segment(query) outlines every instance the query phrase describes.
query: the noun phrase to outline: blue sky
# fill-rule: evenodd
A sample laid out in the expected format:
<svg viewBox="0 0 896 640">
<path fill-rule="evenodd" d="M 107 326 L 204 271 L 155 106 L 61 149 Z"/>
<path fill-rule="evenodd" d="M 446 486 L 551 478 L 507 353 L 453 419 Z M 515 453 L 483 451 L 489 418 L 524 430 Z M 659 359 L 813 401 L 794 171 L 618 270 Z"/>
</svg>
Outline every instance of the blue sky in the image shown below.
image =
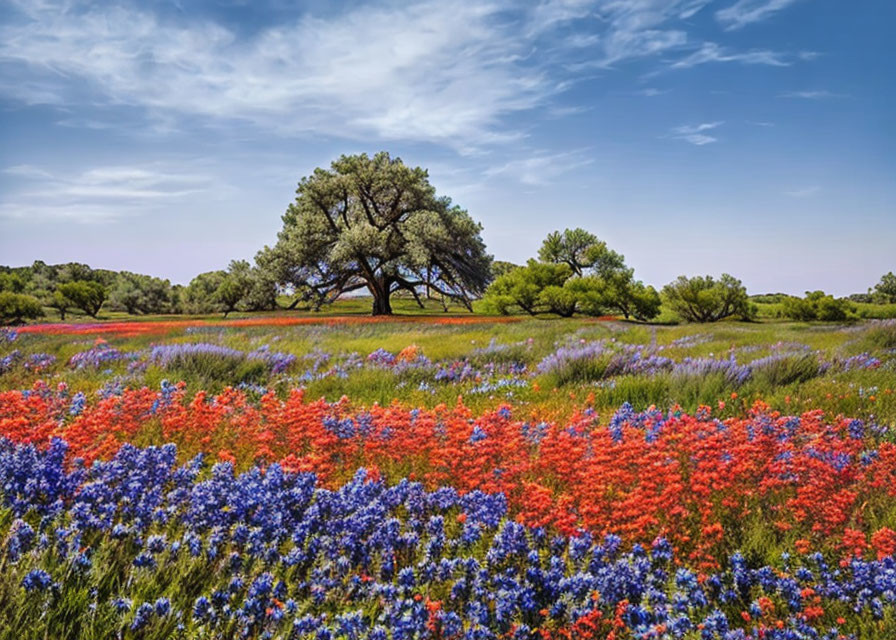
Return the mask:
<svg viewBox="0 0 896 640">
<path fill-rule="evenodd" d="M 638 277 L 658 287 L 681 274 L 734 273 L 754 292 L 824 289 L 840 295 L 865 290 L 896 265 L 896 51 L 892 38 L 896 4 L 888 0 L 614 0 L 342 2 L 224 1 L 102 3 L 6 0 L 0 11 L 0 264 L 80 260 L 93 266 L 153 273 L 183 283 L 200 271 L 225 267 L 231 258 L 249 258 L 275 238 L 298 179 L 343 153 L 386 151 L 429 169 L 432 182 L 482 222 L 487 245 L 496 258 L 521 262 L 534 255 L 545 233 L 563 227 L 587 227 L 624 255 Z"/>
</svg>

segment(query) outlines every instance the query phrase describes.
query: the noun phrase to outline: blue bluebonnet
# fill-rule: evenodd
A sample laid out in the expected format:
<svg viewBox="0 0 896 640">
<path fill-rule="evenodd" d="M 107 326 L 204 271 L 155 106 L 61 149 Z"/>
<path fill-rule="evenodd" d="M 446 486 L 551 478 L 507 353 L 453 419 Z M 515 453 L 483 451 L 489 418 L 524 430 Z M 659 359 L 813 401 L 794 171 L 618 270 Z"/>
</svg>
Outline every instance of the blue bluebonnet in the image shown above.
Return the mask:
<svg viewBox="0 0 896 640">
<path fill-rule="evenodd" d="M 22 589 L 79 589 L 75 570 L 55 587 L 44 563 L 64 561 L 74 568 L 91 557 L 80 541 L 90 539 L 100 548 L 114 548 L 127 578 L 115 592 L 90 596 L 122 615 L 122 624 L 137 632 L 151 625 L 201 625 L 211 636 L 263 637 L 398 638 L 427 637 L 429 623 L 438 625 L 443 637 L 523 637 L 547 619 L 553 627 L 567 627 L 598 609 L 609 620 L 621 602 L 629 602 L 621 621 L 633 637 L 649 637 L 655 625 L 664 624 L 670 637 L 754 638 L 758 627 L 731 612 L 745 611 L 759 619 L 761 596 L 780 602 L 783 626 L 769 638 L 822 638 L 826 630 L 806 623 L 804 589 L 811 588 L 825 603 L 851 610 L 851 619 L 868 622 L 893 615 L 896 586 L 896 563 L 892 557 L 872 560 L 857 558 L 842 567 L 818 554 L 782 557 L 774 566 L 757 566 L 735 553 L 722 568 L 699 577 L 663 538 L 626 548 L 620 536 L 608 535 L 598 540 L 586 532 L 566 538 L 508 520 L 506 497 L 474 491 L 461 495 L 449 486 L 428 492 L 421 484 L 407 480 L 388 486 L 360 470 L 348 483 L 330 491 L 319 486 L 313 474 L 287 473 L 276 464 L 237 474 L 229 463 L 205 467 L 200 457 L 179 465 L 174 447 L 123 447 L 113 459 L 87 468 L 66 467 L 64 442 L 56 441 L 46 450 L 0 441 L 0 489 L 4 507 L 15 513 L 5 534 L 8 567 L 27 569 Z M 647 432 L 662 414 L 639 414 L 624 406 L 616 418 L 622 437 Z M 168 570 L 171 561 L 192 565 L 203 579 L 185 581 Z M 425 594 L 443 594 L 438 612 L 427 610 Z M 820 461 L 836 466 L 839 462 L 819 451 Z M 90 618 L 88 602 L 81 623 Z M 97 562 L 89 571 L 104 570 Z"/>
</svg>

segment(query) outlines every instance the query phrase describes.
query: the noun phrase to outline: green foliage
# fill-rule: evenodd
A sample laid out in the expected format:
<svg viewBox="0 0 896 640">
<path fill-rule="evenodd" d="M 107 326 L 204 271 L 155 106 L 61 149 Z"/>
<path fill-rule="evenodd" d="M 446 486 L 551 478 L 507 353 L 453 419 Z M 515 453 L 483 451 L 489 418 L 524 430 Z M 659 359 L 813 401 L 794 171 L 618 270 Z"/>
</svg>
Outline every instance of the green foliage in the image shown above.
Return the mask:
<svg viewBox="0 0 896 640">
<path fill-rule="evenodd" d="M 462 303 L 472 310 L 472 300 L 484 291 L 491 277 L 490 259 L 480 235 L 481 226 L 448 198 L 437 196 L 425 169 L 412 167 L 382 151 L 371 158 L 365 154 L 339 157 L 328 170 L 320 168 L 300 181 L 295 202 L 287 208 L 276 246 L 263 249 L 256 260 L 277 283 L 294 291 L 297 297 L 317 308 L 347 292 L 366 288 L 373 297 L 374 315 L 392 313 L 390 298 L 395 291 L 404 290 L 421 302 L 418 295 L 424 287 Z"/>
<path fill-rule="evenodd" d="M 265 363 L 261 360 L 249 359 L 242 353 L 227 354 L 219 353 L 186 352 L 175 357 L 170 364 L 170 369 L 178 378 L 194 383 L 198 388 L 219 389 L 225 386 L 230 386 L 241 382 L 254 383 L 263 383 L 267 378 L 269 373 Z"/>
<path fill-rule="evenodd" d="M 607 309 L 620 313 L 627 319 L 631 317 L 641 321 L 646 321 L 659 316 L 661 305 L 661 298 L 654 288 L 634 279 L 633 270 L 627 268 L 609 273 L 601 278 L 595 289 L 600 291 L 600 300 Z"/>
<path fill-rule="evenodd" d="M 873 322 L 866 334 L 866 338 L 872 346 L 883 349 L 891 349 L 896 348 L 896 322 Z"/>
<path fill-rule="evenodd" d="M 248 311 L 265 311 L 277 308 L 277 289 L 276 284 L 263 269 L 257 267 L 253 268 L 246 260 L 233 260 L 230 264 L 225 278 L 216 291 L 216 296 L 225 309 L 225 315 L 231 311 L 238 309 Z"/>
<path fill-rule="evenodd" d="M 837 299 L 820 291 L 806 292 L 805 299 L 792 296 L 785 297 L 781 304 L 781 312 L 783 316 L 794 320 L 807 321 L 817 320 L 826 321 L 843 321 L 848 319 L 854 308 L 848 299 Z"/>
<path fill-rule="evenodd" d="M 124 271 L 117 274 L 109 295 L 109 306 L 114 309 L 124 310 L 133 315 L 138 314 L 158 314 L 170 312 L 173 306 L 172 289 L 169 281 L 144 275 Z"/>
<path fill-rule="evenodd" d="M 572 270 L 567 264 L 557 264 L 543 263 L 530 259 L 526 266 L 512 270 L 496 279 L 489 288 L 485 300 L 492 309 L 503 315 L 513 313 L 520 310 L 531 315 L 547 311 L 545 300 L 541 296 L 547 287 L 562 287 L 572 274 Z"/>
<path fill-rule="evenodd" d="M 544 241 L 539 251 L 539 259 L 544 262 L 559 264 L 567 264 L 575 275 L 582 276 L 588 271 L 602 276 L 614 271 L 624 269 L 624 257 L 608 248 L 605 242 L 601 241 L 593 234 L 581 228 L 567 229 L 562 232 L 557 231 L 550 233 Z"/>
<path fill-rule="evenodd" d="M 661 302 L 656 290 L 634 279 L 634 271 L 625 266 L 623 256 L 611 250 L 594 235 L 580 228 L 548 234 L 539 252 L 540 261 L 530 260 L 525 267 L 519 267 L 505 272 L 494 280 L 486 295 L 487 306 L 498 313 L 507 314 L 522 311 L 531 315 L 550 313 L 569 318 L 577 313 L 594 316 L 616 313 L 642 320 L 654 319 L 659 313 Z"/>
<path fill-rule="evenodd" d="M 896 274 L 890 272 L 881 277 L 879 284 L 875 285 L 874 292 L 875 297 L 881 301 L 887 303 L 896 303 Z"/>
<path fill-rule="evenodd" d="M 688 322 L 714 322 L 733 316 L 743 319 L 750 319 L 755 316 L 755 308 L 750 304 L 745 288 L 739 280 L 728 274 L 723 274 L 717 281 L 711 276 L 680 277 L 663 288 L 663 295 L 666 301 L 678 315 Z"/>
<path fill-rule="evenodd" d="M 770 293 L 766 294 L 750 295 L 750 301 L 759 304 L 779 304 L 789 297 L 787 294 L 781 293 Z"/>
<path fill-rule="evenodd" d="M 790 354 L 769 357 L 761 360 L 754 364 L 752 369 L 755 382 L 763 388 L 779 388 L 795 383 L 805 382 L 820 375 L 823 371 L 822 365 L 817 354 L 813 353 L 806 353 L 802 354 Z"/>
<path fill-rule="evenodd" d="M 17 273 L 0 272 L 0 292 L 24 293 L 26 284 L 24 277 Z"/>
<path fill-rule="evenodd" d="M 522 266 L 508 261 L 498 260 L 494 260 L 491 265 L 491 273 L 492 281 L 511 271 Z"/>
<path fill-rule="evenodd" d="M 565 283 L 563 286 L 551 285 L 544 288 L 538 295 L 538 301 L 549 313 L 553 313 L 562 317 L 572 317 L 577 310 L 579 302 L 579 297 L 574 289 Z"/>
<path fill-rule="evenodd" d="M 197 275 L 181 293 L 181 306 L 184 312 L 196 314 L 222 312 L 224 307 L 217 295 L 217 291 L 227 277 L 227 272 L 222 270 L 206 272 Z"/>
<path fill-rule="evenodd" d="M 16 293 L 9 291 L 0 291 L 0 323 L 7 324 L 17 324 L 22 322 L 27 319 L 33 319 L 42 316 L 43 312 L 39 301 L 35 298 L 26 294 Z"/>
<path fill-rule="evenodd" d="M 78 280 L 61 284 L 58 288 L 58 292 L 70 301 L 74 307 L 78 308 L 91 317 L 96 317 L 106 298 L 106 291 L 103 285 L 97 281 Z"/>
<path fill-rule="evenodd" d="M 45 301 L 46 305 L 56 310 L 60 314 L 60 319 L 64 321 L 69 310 L 73 305 L 72 301 L 65 296 L 61 291 L 58 290 L 48 295 Z"/>
</svg>

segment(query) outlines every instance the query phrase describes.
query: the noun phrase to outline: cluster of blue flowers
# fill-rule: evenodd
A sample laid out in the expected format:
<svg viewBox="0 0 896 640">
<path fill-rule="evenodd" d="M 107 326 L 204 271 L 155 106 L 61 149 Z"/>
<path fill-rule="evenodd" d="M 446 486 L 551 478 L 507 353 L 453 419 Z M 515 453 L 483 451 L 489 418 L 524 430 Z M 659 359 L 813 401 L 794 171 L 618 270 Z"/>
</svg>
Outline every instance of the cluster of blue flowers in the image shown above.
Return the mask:
<svg viewBox="0 0 896 640">
<path fill-rule="evenodd" d="M 624 551 L 619 537 L 557 537 L 542 529 L 529 529 L 507 518 L 505 496 L 474 492 L 462 496 L 448 486 L 431 492 L 408 480 L 389 487 L 359 471 L 352 480 L 334 492 L 318 486 L 314 475 L 285 473 L 277 464 L 239 474 L 226 462 L 207 468 L 200 457 L 178 467 L 175 447 L 122 448 L 114 459 L 87 467 L 66 459 L 66 443 L 55 439 L 46 451 L 0 440 L 0 535 L 8 597 L 0 598 L 0 620 L 16 620 L 24 637 L 73 626 L 94 637 L 209 637 L 407 640 L 414 638 L 535 638 L 535 629 L 563 630 L 599 611 L 605 620 L 617 620 L 625 637 L 798 640 L 804 638 L 870 637 L 875 630 L 892 630 L 896 605 L 896 561 L 891 557 L 873 561 L 854 559 L 842 567 L 817 554 L 782 558 L 776 566 L 754 566 L 737 553 L 722 570 L 700 577 L 676 560 L 671 546 L 663 539 Z M 807 615 L 820 602 L 823 613 Z M 774 622 L 766 602 L 774 604 Z"/>
<path fill-rule="evenodd" d="M 26 357 L 20 350 L 15 349 L 0 359 L 0 374 L 6 373 L 14 368 L 15 366 L 20 365 L 26 370 L 30 372 L 41 372 L 52 366 L 57 360 L 55 355 L 44 353 L 35 353 L 31 354 Z"/>
<path fill-rule="evenodd" d="M 164 368 L 175 368 L 202 358 L 211 358 L 236 362 L 251 361 L 263 362 L 268 370 L 273 374 L 283 373 L 289 369 L 297 359 L 295 355 L 281 352 L 271 351 L 268 345 L 264 345 L 250 352 L 246 352 L 222 345 L 202 342 L 159 345 L 151 347 L 145 361 Z"/>
<path fill-rule="evenodd" d="M 21 360 L 22 356 L 21 352 L 17 348 L 0 358 L 0 374 L 8 372 Z"/>
<path fill-rule="evenodd" d="M 733 357 L 728 359 L 712 358 L 686 358 L 672 366 L 672 377 L 679 380 L 691 379 L 702 380 L 712 376 L 719 376 L 732 386 L 740 386 L 750 379 L 752 372 L 749 365 L 740 365 Z"/>
<path fill-rule="evenodd" d="M 517 361 L 501 362 L 487 362 L 477 368 L 469 360 L 459 360 L 438 367 L 435 376 L 435 381 L 443 381 L 462 382 L 468 380 L 474 380 L 493 379 L 505 377 L 517 377 L 525 375 L 528 370 L 526 365 Z"/>
<path fill-rule="evenodd" d="M 655 376 L 661 374 L 669 374 L 678 379 L 690 378 L 701 379 L 711 376 L 722 376 L 731 386 L 739 386 L 758 376 L 788 377 L 801 375 L 818 376 L 833 368 L 842 371 L 877 368 L 882 362 L 870 354 L 864 353 L 844 359 L 825 361 L 820 354 L 799 346 L 780 343 L 772 345 L 770 354 L 743 364 L 738 363 L 733 352 L 726 358 L 702 357 L 687 357 L 680 361 L 657 354 L 666 348 L 616 342 L 612 340 L 581 341 L 577 344 L 561 346 L 538 363 L 536 371 L 541 374 L 561 373 L 574 367 L 590 363 L 589 377 L 596 380 L 613 378 L 626 375 L 638 375 Z M 681 339 L 681 346 L 692 346 L 700 341 Z M 780 382 L 786 384 L 793 380 L 786 379 Z"/>
<path fill-rule="evenodd" d="M 72 356 L 69 361 L 69 366 L 76 369 L 99 369 L 111 363 L 126 359 L 134 359 L 132 355 L 129 355 L 104 343 L 102 343 L 84 351 L 78 353 Z"/>
</svg>

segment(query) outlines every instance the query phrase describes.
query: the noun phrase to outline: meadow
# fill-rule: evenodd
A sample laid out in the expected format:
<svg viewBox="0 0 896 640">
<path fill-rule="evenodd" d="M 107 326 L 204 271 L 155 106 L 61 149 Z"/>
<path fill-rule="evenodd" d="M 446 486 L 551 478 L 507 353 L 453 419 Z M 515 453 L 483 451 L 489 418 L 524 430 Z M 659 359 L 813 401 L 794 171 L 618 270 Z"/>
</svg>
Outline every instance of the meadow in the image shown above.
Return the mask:
<svg viewBox="0 0 896 640">
<path fill-rule="evenodd" d="M 671 326 L 593 319 L 499 317 L 438 312 L 384 319 L 360 316 L 350 302 L 325 314 L 217 317 L 121 317 L 91 324 L 26 325 L 0 332 L 0 604 L 0 637 L 397 639 L 402 638 L 889 638 L 896 632 L 896 320 L 804 324 L 773 320 Z"/>
</svg>

